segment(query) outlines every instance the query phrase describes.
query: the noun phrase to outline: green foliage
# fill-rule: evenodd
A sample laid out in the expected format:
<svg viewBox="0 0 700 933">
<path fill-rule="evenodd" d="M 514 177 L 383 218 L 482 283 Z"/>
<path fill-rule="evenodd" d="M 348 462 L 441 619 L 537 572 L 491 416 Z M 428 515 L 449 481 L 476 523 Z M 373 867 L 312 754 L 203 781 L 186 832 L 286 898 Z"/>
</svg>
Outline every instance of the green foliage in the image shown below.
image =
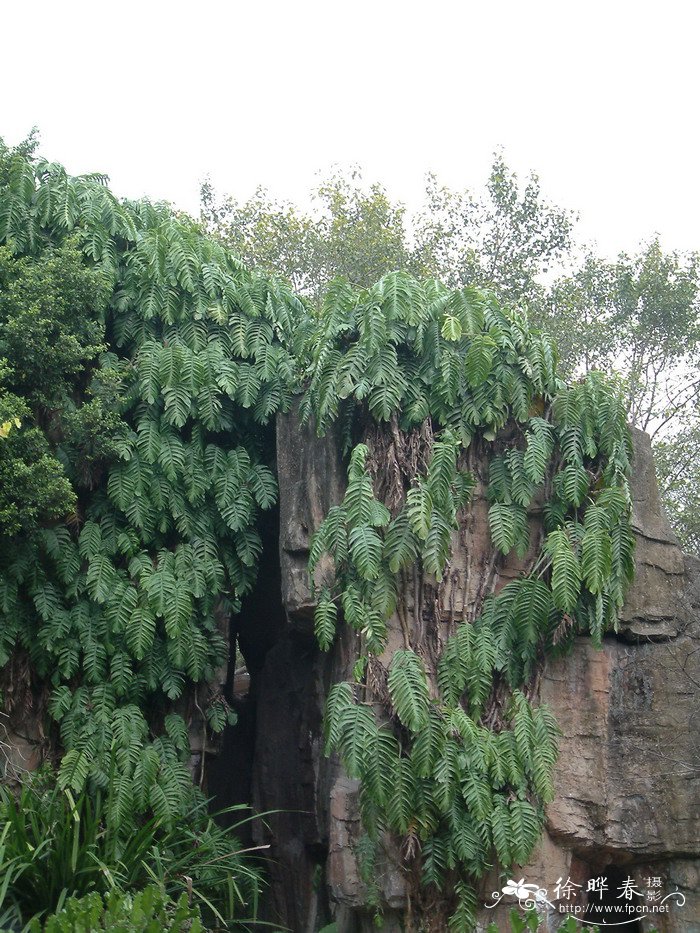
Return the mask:
<svg viewBox="0 0 700 933">
<path fill-rule="evenodd" d="M 427 178 L 425 204 L 414 221 L 417 259 L 434 274 L 455 288 L 465 284 L 493 287 L 506 300 L 536 303 L 544 291 L 541 281 L 542 274 L 556 267 L 571 249 L 574 214 L 546 203 L 537 175 L 530 175 L 522 186 L 517 176 L 506 164 L 502 153 L 496 153 L 483 192 L 456 191 L 442 185 L 432 175 Z"/>
<path fill-rule="evenodd" d="M 323 430 L 350 401 L 365 403 L 377 421 L 387 421 L 395 411 L 404 430 L 421 423 L 429 413 L 440 427 L 449 427 L 464 447 L 480 429 L 491 440 L 513 412 L 524 421 L 535 398 L 556 393 L 555 370 L 556 357 L 550 342 L 528 329 L 524 315 L 505 313 L 492 294 L 468 287 L 452 293 L 435 280 L 420 282 L 398 273 L 387 276 L 370 289 L 350 293 L 337 282 L 337 290 L 328 293 L 314 344 L 310 385 L 304 401 L 304 411 L 313 414 Z M 493 353 L 491 367 L 483 381 L 477 381 L 468 354 L 476 340 L 488 340 Z M 462 320 L 462 335 L 457 342 L 442 336 L 442 322 L 451 314 Z M 341 339 L 349 347 L 342 356 L 334 347 Z"/>
<path fill-rule="evenodd" d="M 185 763 L 189 748 L 161 727 L 171 703 L 213 677 L 228 648 L 215 619 L 216 609 L 235 610 L 254 581 L 261 544 L 256 520 L 276 499 L 276 482 L 268 466 L 264 427 L 273 413 L 286 407 L 295 386 L 301 303 L 277 283 L 251 273 L 193 223 L 164 206 L 118 201 L 97 176 L 69 177 L 60 166 L 0 148 L 0 357 L 8 357 L 0 370 L 0 415 L 21 420 L 3 441 L 0 453 L 0 664 L 18 651 L 27 652 L 35 675 L 50 687 L 50 714 L 58 722 L 64 753 L 60 775 L 62 786 L 74 790 L 105 787 L 113 753 L 123 786 L 125 826 L 147 812 L 170 824 L 191 804 L 192 786 Z M 205 712 L 211 728 L 222 729 L 229 715 L 216 698 Z"/>
<path fill-rule="evenodd" d="M 143 923 L 150 919 L 148 912 L 184 920 L 196 916 L 175 907 L 174 902 L 182 896 L 193 900 L 206 918 L 226 924 L 243 918 L 255 909 L 260 880 L 257 871 L 243 860 L 235 835 L 237 825 L 224 830 L 206 813 L 206 802 L 199 798 L 175 825 L 169 822 L 167 813 L 136 821 L 126 833 L 123 809 L 134 806 L 134 789 L 112 770 L 107 788 L 92 795 L 85 791 L 75 795 L 51 774 L 40 772 L 25 781 L 17 794 L 0 784 L 0 915 L 6 922 L 27 923 L 31 918 L 42 921 L 65 904 L 67 897 L 85 898 L 80 904 L 66 904 L 66 912 L 47 921 L 46 930 L 62 930 L 69 918 L 102 917 L 103 906 L 99 893 L 118 892 L 108 900 L 104 918 L 120 922 L 131 901 L 120 896 L 124 892 L 136 892 L 154 879 L 160 884 L 148 894 L 137 894 L 133 902 L 135 920 L 143 909 Z M 146 925 L 143 930 L 161 929 Z"/>
<path fill-rule="evenodd" d="M 340 283 L 327 295 L 303 407 L 322 429 L 349 410 L 360 424 L 391 422 L 408 433 L 427 421 L 436 434 L 427 468 L 405 481 L 391 512 L 375 497 L 368 446 L 359 443 L 351 451 L 345 499 L 331 509 L 312 542 L 309 570 L 315 575 L 324 552 L 329 555 L 333 572 L 324 571 L 315 624 L 321 647 L 329 648 L 340 616 L 362 634 L 362 653 L 381 657 L 386 648 L 386 625 L 402 596 L 397 574 L 411 570 L 439 582 L 457 543 L 461 511 L 468 506 L 474 480 L 459 467 L 462 454 L 473 446 L 490 456 L 489 523 L 495 560 L 514 551 L 528 570 L 486 599 L 474 621 L 464 618 L 444 645 L 437 667 L 437 697 L 429 689 L 420 642 L 396 651 L 387 666 L 387 693 L 371 695 L 366 661 L 356 671 L 361 684 L 337 684 L 329 694 L 326 723 L 326 750 L 338 752 L 349 775 L 359 779 L 361 809 L 369 839 L 377 843 L 383 830 L 419 840 L 424 885 L 451 889 L 455 900 L 450 929 L 472 931 L 475 921 L 474 880 L 484 875 L 495 857 L 504 868 L 525 863 L 540 835 L 546 802 L 552 800 L 557 728 L 548 709 L 530 705 L 524 694 L 545 653 L 577 631 L 589 630 L 596 644 L 614 624 L 633 570 L 628 478 L 631 447 L 621 393 L 597 372 L 568 388 L 556 376 L 556 356 L 548 340 L 529 327 L 526 317 L 502 305 L 492 293 L 466 288 L 451 292 L 434 281 L 420 282 L 392 273 L 370 289 L 353 292 Z M 544 499 L 545 540 L 530 554 L 530 513 L 537 498 Z"/>
<path fill-rule="evenodd" d="M 696 406 L 693 416 L 674 436 L 658 442 L 654 449 L 659 486 L 666 512 L 683 549 L 689 553 L 700 554 L 700 421 L 696 420 L 700 411 Z"/>
<path fill-rule="evenodd" d="M 65 516 L 76 506 L 75 485 L 84 484 L 102 455 L 113 446 L 113 436 L 119 425 L 109 380 L 93 374 L 103 347 L 104 325 L 100 318 L 106 301 L 106 285 L 97 272 L 85 266 L 82 254 L 74 242 L 67 240 L 59 246 L 47 248 L 40 256 L 16 258 L 8 247 L 0 247 L 0 419 L 17 418 L 21 420 L 0 450 L 0 535 L 29 534 L 43 521 Z M 75 399 L 83 391 L 85 401 Z"/>
<path fill-rule="evenodd" d="M 263 189 L 258 189 L 252 197 L 241 203 L 230 197 L 217 197 L 209 182 L 202 186 L 202 218 L 206 226 L 248 264 L 265 269 L 290 281 L 294 289 L 319 301 L 332 279 L 342 275 L 356 286 L 369 286 L 387 272 L 399 269 L 420 272 L 419 267 L 412 258 L 404 226 L 404 209 L 402 205 L 392 203 L 384 187 L 375 184 L 365 190 L 359 170 L 355 170 L 347 177 L 337 171 L 324 179 L 312 193 L 313 213 L 306 213 L 291 204 L 277 202 Z"/>
<path fill-rule="evenodd" d="M 511 933 L 535 933 L 543 929 L 540 918 L 535 909 L 522 913 L 513 908 L 509 915 L 509 921 Z M 580 933 L 584 930 L 594 933 L 599 933 L 599 926 L 588 923 L 579 924 L 574 916 L 568 916 L 557 929 L 563 933 Z M 497 923 L 491 923 L 486 929 L 486 933 L 501 933 Z M 656 929 L 652 928 L 649 933 L 657 933 Z"/>
<path fill-rule="evenodd" d="M 536 910 L 532 909 L 522 914 L 516 909 L 512 909 L 509 915 L 509 922 L 511 933 L 536 933 L 540 927 L 540 920 Z M 577 928 L 576 923 L 570 924 L 575 918 L 567 918 L 565 922 L 559 929 L 569 928 L 574 932 Z M 496 923 L 491 923 L 487 928 L 486 933 L 499 933 L 498 927 Z"/>
<path fill-rule="evenodd" d="M 695 501 L 700 482 L 691 467 L 697 460 L 699 417 L 698 398 L 700 391 L 699 350 L 700 264 L 697 254 L 664 253 L 657 239 L 650 241 L 634 255 L 622 254 L 613 262 L 588 254 L 576 272 L 557 281 L 539 318 L 560 336 L 559 344 L 568 371 L 598 369 L 617 371 L 622 378 L 630 422 L 648 432 L 652 437 L 663 502 L 682 544 L 691 551 L 698 552 Z"/>
<path fill-rule="evenodd" d="M 392 703 L 402 724 L 413 732 L 420 732 L 428 723 L 430 700 L 424 666 L 418 657 L 411 651 L 399 651 L 393 655 L 388 678 L 388 688 Z"/>
<path fill-rule="evenodd" d="M 44 922 L 33 920 L 29 927 L 29 933 L 90 933 L 103 930 L 112 933 L 202 933 L 203 929 L 198 908 L 189 907 L 186 892 L 175 902 L 156 885 L 150 885 L 135 894 L 112 892 L 105 897 L 95 892 L 79 898 L 69 897 L 63 908 Z"/>
<path fill-rule="evenodd" d="M 497 152 L 483 191 L 458 191 L 439 184 L 434 175 L 427 178 L 424 205 L 411 217 L 400 203 L 392 203 L 381 186 L 364 189 L 357 170 L 345 177 L 337 173 L 324 180 L 313 198 L 318 209 L 307 212 L 289 204 L 279 205 L 261 190 L 245 204 L 217 198 L 207 184 L 202 190 L 202 215 L 208 228 L 247 260 L 279 273 L 319 303 L 336 275 L 367 289 L 386 272 L 398 270 L 435 277 L 452 287 L 475 286 L 491 288 L 504 301 L 527 306 L 532 320 L 556 336 L 563 374 L 577 376 L 595 369 L 621 374 L 630 421 L 652 433 L 664 504 L 682 544 L 698 551 L 695 500 L 700 481 L 691 470 L 677 481 L 676 461 L 668 463 L 668 446 L 677 446 L 682 462 L 689 445 L 697 452 L 700 388 L 698 311 L 700 291 L 700 265 L 697 254 L 664 253 L 657 239 L 641 245 L 635 254 L 620 254 L 613 262 L 587 251 L 581 259 L 573 237 L 576 215 L 547 202 L 535 174 L 521 181 Z M 487 373 L 492 347 L 480 339 L 469 349 L 469 367 L 474 386 Z M 449 309 L 441 322 L 441 337 L 457 343 L 463 335 L 463 321 Z M 393 390 L 387 385 L 376 394 L 389 404 Z M 570 481 L 575 482 L 577 471 L 571 470 Z"/>
<path fill-rule="evenodd" d="M 202 187 L 202 217 L 207 226 L 246 261 L 283 275 L 300 291 L 320 300 L 331 280 L 341 275 L 358 287 L 368 287 L 389 271 L 403 270 L 417 275 L 433 275 L 455 288 L 465 285 L 495 286 L 499 293 L 513 300 L 537 298 L 544 291 L 538 279 L 570 251 L 573 214 L 545 202 L 537 176 L 528 178 L 522 191 L 517 176 L 508 168 L 501 154 L 495 154 L 484 193 L 454 191 L 440 185 L 434 176 L 427 177 L 424 202 L 415 217 L 408 216 L 403 204 L 393 203 L 382 185 L 364 186 L 358 168 L 345 175 L 334 171 L 311 193 L 312 211 L 304 211 L 295 205 L 277 202 L 262 188 L 243 204 L 229 197 L 217 197 L 209 182 Z M 457 317 L 446 317 L 443 337 L 457 339 L 461 325 Z"/>
</svg>

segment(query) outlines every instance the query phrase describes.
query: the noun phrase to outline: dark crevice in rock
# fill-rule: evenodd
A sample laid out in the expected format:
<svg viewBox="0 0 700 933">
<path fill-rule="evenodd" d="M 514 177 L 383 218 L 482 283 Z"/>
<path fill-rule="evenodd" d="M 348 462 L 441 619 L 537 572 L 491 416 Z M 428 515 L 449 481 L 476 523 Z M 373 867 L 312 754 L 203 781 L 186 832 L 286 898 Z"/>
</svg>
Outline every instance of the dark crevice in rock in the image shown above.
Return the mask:
<svg viewBox="0 0 700 933">
<path fill-rule="evenodd" d="M 237 715 L 237 723 L 225 729 L 217 754 L 207 760 L 207 792 L 214 798 L 213 805 L 217 810 L 233 806 L 249 806 L 253 798 L 252 783 L 257 740 L 258 699 L 260 692 L 260 678 L 267 654 L 279 639 L 284 628 L 284 612 L 281 601 L 280 572 L 277 543 L 279 538 L 279 509 L 273 509 L 263 515 L 260 525 L 263 547 L 256 585 L 242 602 L 241 612 L 232 618 L 229 635 L 230 658 L 225 687 L 225 697 Z M 241 841 L 249 846 L 253 840 L 253 824 L 247 821 L 240 832 Z M 242 811 L 223 818 L 227 822 L 235 822 L 248 815 Z"/>
<path fill-rule="evenodd" d="M 302 528 L 298 542 L 289 541 L 285 506 L 292 491 L 287 487 L 280 492 L 281 508 L 264 513 L 261 521 L 262 551 L 255 587 L 243 601 L 240 613 L 232 619 L 230 634 L 230 661 L 226 687 L 227 698 L 239 717 L 235 726 L 226 728 L 218 755 L 212 756 L 207 765 L 207 790 L 217 808 L 246 803 L 262 816 L 245 825 L 240 838 L 245 845 L 270 846 L 264 851 L 267 885 L 259 918 L 281 929 L 311 933 L 331 921 L 326 884 L 328 805 L 329 790 L 322 750 L 322 720 L 324 699 L 329 685 L 326 658 L 318 649 L 313 634 L 313 612 L 300 607 L 290 607 L 282 589 L 289 586 L 289 575 L 280 565 L 285 543 L 291 546 L 301 585 L 306 585 L 305 569 L 308 558 L 308 536 Z M 237 657 L 239 669 L 243 660 L 250 687 L 241 690 L 241 674 L 235 675 Z M 286 459 L 299 453 L 299 437 L 282 450 Z M 290 472 L 281 470 L 280 485 L 290 479 Z M 232 823 L 241 818 L 241 813 L 230 816 Z"/>
</svg>

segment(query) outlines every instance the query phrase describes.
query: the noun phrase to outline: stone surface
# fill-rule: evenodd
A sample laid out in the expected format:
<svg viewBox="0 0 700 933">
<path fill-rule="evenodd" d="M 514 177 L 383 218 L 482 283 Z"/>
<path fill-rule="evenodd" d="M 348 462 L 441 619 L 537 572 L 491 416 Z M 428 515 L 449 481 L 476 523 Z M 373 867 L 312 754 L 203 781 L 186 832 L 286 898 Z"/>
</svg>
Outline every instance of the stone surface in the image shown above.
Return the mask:
<svg viewBox="0 0 700 933">
<path fill-rule="evenodd" d="M 280 527 L 279 546 L 282 586 L 282 601 L 291 625 L 308 629 L 302 622 L 313 614 L 314 603 L 307 571 L 307 565 L 311 538 L 322 522 L 330 507 L 343 498 L 346 482 L 346 473 L 340 453 L 340 445 L 332 431 L 320 438 L 316 436 L 313 424 L 301 425 L 298 415 L 298 405 L 288 414 L 277 419 L 278 474 L 280 491 Z"/>
<path fill-rule="evenodd" d="M 671 888 L 676 884 L 689 898 L 685 910 L 657 924 L 662 933 L 698 930 L 698 855 L 700 848 L 698 809 L 698 688 L 700 684 L 698 625 L 700 575 L 696 561 L 684 561 L 659 502 L 648 437 L 635 430 L 633 488 L 637 575 L 621 616 L 619 636 L 608 637 L 598 652 L 585 637 L 577 640 L 570 655 L 550 663 L 541 682 L 541 698 L 552 706 L 563 731 L 556 781 L 557 796 L 548 813 L 547 830 L 530 866 L 522 874 L 550 888 L 562 876 L 582 879 L 607 868 L 652 866 Z M 258 805 L 298 809 L 301 813 L 270 822 L 269 840 L 273 861 L 273 919 L 295 931 L 314 931 L 333 918 L 340 933 L 372 929 L 364 889 L 353 853 L 359 820 L 355 783 L 341 773 L 336 762 L 325 760 L 318 741 L 323 701 L 329 684 L 350 674 L 356 650 L 353 633 L 344 630 L 328 657 L 318 652 L 309 636 L 314 601 L 306 572 L 310 539 L 331 505 L 341 500 L 346 476 L 334 437 L 319 438 L 292 413 L 278 420 L 281 588 L 287 623 L 280 642 L 268 654 L 259 685 L 260 702 L 254 784 Z M 487 567 L 488 535 L 483 488 L 477 488 L 466 540 L 461 541 L 445 584 L 435 595 L 444 632 L 473 603 Z M 386 930 L 399 929 L 405 889 L 398 865 L 384 866 L 377 879 L 386 905 Z M 509 561 L 494 572 L 491 587 L 500 586 L 519 572 L 517 562 Z M 398 621 L 391 621 L 390 639 L 399 643 Z M 539 517 L 535 508 L 530 519 L 536 543 Z M 484 898 L 498 878 L 494 875 L 484 885 Z M 494 913 L 483 912 L 483 923 L 494 919 Z"/>
<path fill-rule="evenodd" d="M 620 618 L 622 632 L 633 638 L 667 638 L 676 635 L 688 617 L 688 605 L 684 595 L 686 587 L 686 570 L 683 556 L 660 503 L 649 437 L 643 432 L 633 429 L 634 452 L 632 486 L 633 501 L 632 524 L 636 534 L 635 581 L 628 594 Z"/>
<path fill-rule="evenodd" d="M 603 858 L 607 852 L 615 851 L 621 859 L 633 859 L 639 855 L 668 858 L 700 852 L 700 822 L 699 771 L 700 725 L 696 684 L 700 683 L 700 644 L 696 627 L 690 627 L 667 643 L 635 643 L 607 640 L 601 652 L 581 640 L 572 655 L 550 664 L 542 681 L 541 698 L 554 709 L 563 733 L 555 782 L 561 792 L 549 809 L 549 830 L 554 837 L 571 843 L 577 854 Z"/>
</svg>

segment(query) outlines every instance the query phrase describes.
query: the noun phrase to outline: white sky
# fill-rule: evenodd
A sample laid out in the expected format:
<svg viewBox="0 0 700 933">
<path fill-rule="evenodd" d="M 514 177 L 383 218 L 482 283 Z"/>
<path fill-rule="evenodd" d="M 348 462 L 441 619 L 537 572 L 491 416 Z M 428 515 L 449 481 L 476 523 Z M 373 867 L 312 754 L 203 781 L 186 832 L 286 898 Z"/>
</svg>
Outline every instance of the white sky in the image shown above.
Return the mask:
<svg viewBox="0 0 700 933">
<path fill-rule="evenodd" d="M 317 173 L 335 164 L 361 163 L 367 179 L 384 181 L 391 193 L 415 207 L 421 199 L 424 173 L 431 170 L 452 187 L 482 186 L 495 148 L 503 145 L 507 162 L 522 175 L 535 169 L 550 200 L 581 212 L 580 237 L 597 240 L 602 250 L 633 249 L 639 240 L 659 231 L 667 248 L 700 249 L 700 201 L 698 115 L 698 45 L 700 5 L 692 1 L 506 0 L 332 2 L 268 0 L 218 2 L 59 0 L 20 3 L 0 0 L 0 136 L 15 144 L 36 123 L 42 132 L 42 153 L 74 172 L 105 171 L 118 194 L 164 198 L 197 213 L 199 182 L 208 172 L 218 188 L 244 198 L 260 183 L 279 196 L 303 200 Z"/>
</svg>

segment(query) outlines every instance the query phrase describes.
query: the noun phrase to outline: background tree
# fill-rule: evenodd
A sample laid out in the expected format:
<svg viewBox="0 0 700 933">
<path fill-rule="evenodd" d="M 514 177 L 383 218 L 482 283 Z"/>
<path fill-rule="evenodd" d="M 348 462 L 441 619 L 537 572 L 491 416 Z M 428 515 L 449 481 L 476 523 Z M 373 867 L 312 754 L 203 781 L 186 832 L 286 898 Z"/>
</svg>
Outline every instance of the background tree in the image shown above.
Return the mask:
<svg viewBox="0 0 700 933">
<path fill-rule="evenodd" d="M 440 184 L 433 174 L 426 179 L 425 204 L 412 220 L 415 237 L 415 253 L 429 272 L 454 287 L 471 284 L 493 288 L 506 300 L 537 305 L 546 293 L 546 276 L 555 271 L 570 257 L 573 248 L 572 233 L 576 217 L 572 212 L 551 205 L 544 199 L 538 177 L 532 173 L 521 187 L 516 174 L 505 164 L 502 154 L 496 154 L 483 193 L 476 194 L 468 190 L 456 191 Z"/>
<path fill-rule="evenodd" d="M 654 450 L 661 495 L 669 518 L 683 548 L 690 553 L 700 554 L 700 413 L 696 402 L 691 414 L 679 431 L 667 440 L 659 440 L 654 446 Z"/>
<path fill-rule="evenodd" d="M 700 328 L 698 297 L 700 284 L 698 256 L 664 252 L 656 238 L 641 248 L 637 255 L 620 254 L 614 262 L 604 260 L 589 252 L 573 274 L 557 280 L 547 295 L 546 307 L 540 314 L 541 322 L 558 336 L 563 361 L 568 372 L 589 371 L 594 368 L 617 371 L 626 380 L 630 421 L 649 432 L 653 439 L 668 434 L 669 425 L 678 428 L 683 415 L 689 414 L 700 390 L 700 373 L 697 369 Z"/>
<path fill-rule="evenodd" d="M 453 287 L 469 284 L 492 288 L 502 299 L 526 306 L 533 321 L 555 337 L 564 374 L 577 378 L 594 369 L 617 373 L 625 385 L 630 421 L 652 434 L 661 489 L 674 528 L 685 546 L 696 551 L 693 475 L 686 469 L 679 473 L 675 463 L 700 461 L 699 369 L 700 333 L 699 311 L 700 265 L 697 255 L 663 251 L 657 238 L 611 261 L 579 246 L 574 238 L 576 214 L 546 201 L 537 175 L 530 175 L 522 184 L 500 154 L 496 154 L 483 192 L 455 191 L 428 175 L 423 206 L 412 216 L 379 185 L 364 188 L 360 171 L 331 173 L 312 193 L 308 208 L 277 202 L 261 189 L 245 203 L 218 197 L 208 183 L 202 188 L 202 218 L 207 228 L 248 261 L 287 277 L 296 288 L 318 301 L 329 281 L 338 276 L 365 287 L 390 270 L 405 270 L 417 275 L 433 275 Z M 692 488 L 681 496 L 679 484 L 688 481 Z"/>
<path fill-rule="evenodd" d="M 403 270 L 420 273 L 420 267 L 408 241 L 405 225 L 405 207 L 391 201 L 385 189 L 376 183 L 365 190 L 359 170 L 354 170 L 347 176 L 338 171 L 323 180 L 311 194 L 312 209 L 304 212 L 300 207 L 273 199 L 265 189 L 259 188 L 251 198 L 241 203 L 229 196 L 218 197 L 208 181 L 202 185 L 202 218 L 206 228 L 241 256 L 247 264 L 259 267 L 287 279 L 297 291 L 318 301 L 328 283 L 337 276 L 344 276 L 355 286 L 368 287 L 389 271 Z"/>
<path fill-rule="evenodd" d="M 566 373 L 585 372 L 595 368 L 618 372 L 625 383 L 629 421 L 651 434 L 661 496 L 673 528 L 685 550 L 700 554 L 700 469 L 700 337 L 698 256 L 663 252 L 657 239 L 652 241 L 633 256 L 622 254 L 612 263 L 589 253 L 574 274 L 559 279 L 550 291 L 540 319 L 557 338 Z"/>
</svg>

